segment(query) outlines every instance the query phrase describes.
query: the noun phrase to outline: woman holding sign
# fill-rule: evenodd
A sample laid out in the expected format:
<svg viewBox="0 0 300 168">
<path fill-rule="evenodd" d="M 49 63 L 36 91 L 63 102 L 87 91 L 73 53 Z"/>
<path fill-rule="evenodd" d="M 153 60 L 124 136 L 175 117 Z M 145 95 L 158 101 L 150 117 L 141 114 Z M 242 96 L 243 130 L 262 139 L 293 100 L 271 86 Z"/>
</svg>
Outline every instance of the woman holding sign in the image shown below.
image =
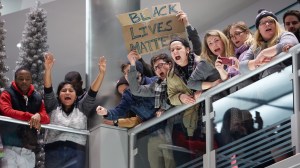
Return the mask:
<svg viewBox="0 0 300 168">
<path fill-rule="evenodd" d="M 189 24 L 187 16 L 183 11 L 179 11 L 177 15 L 179 21 L 182 21 L 186 28 L 188 33 L 188 37 L 193 45 L 193 52 L 187 40 L 179 37 L 174 37 L 171 41 L 169 47 L 174 64 L 167 77 L 167 87 L 168 97 L 171 104 L 175 106 L 180 105 L 194 103 L 195 101 L 194 94 L 193 90 L 189 89 L 187 86 L 187 81 L 198 63 L 200 58 L 196 55 L 199 55 L 201 51 L 201 44 L 200 39 L 196 30 Z M 182 120 L 176 122 L 173 128 L 173 139 L 174 145 L 184 147 L 192 151 L 198 155 L 203 153 L 205 146 L 198 145 L 196 148 L 190 146 L 195 146 L 196 145 L 191 145 L 192 141 L 189 140 L 194 137 L 194 133 L 198 126 L 198 120 L 201 122 L 202 118 L 198 116 L 198 112 L 199 106 L 198 104 L 184 111 L 183 114 Z M 176 161 L 176 165 L 180 165 L 190 160 L 191 158 L 190 154 L 185 155 L 184 153 L 180 152 L 174 152 L 174 157 Z"/>
</svg>

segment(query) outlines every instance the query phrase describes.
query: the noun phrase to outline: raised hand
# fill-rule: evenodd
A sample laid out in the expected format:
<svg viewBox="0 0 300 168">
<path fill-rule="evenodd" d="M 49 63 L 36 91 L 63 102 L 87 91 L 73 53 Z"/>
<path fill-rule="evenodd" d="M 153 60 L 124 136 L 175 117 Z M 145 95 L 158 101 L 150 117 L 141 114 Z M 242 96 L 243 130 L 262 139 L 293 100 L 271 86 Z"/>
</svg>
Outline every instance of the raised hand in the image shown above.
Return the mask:
<svg viewBox="0 0 300 168">
<path fill-rule="evenodd" d="M 135 50 L 133 50 L 136 54 L 134 56 L 136 60 L 138 60 L 142 58 L 140 54 L 137 54 L 139 53 Z"/>
<path fill-rule="evenodd" d="M 98 63 L 99 71 L 102 72 L 106 72 L 106 60 L 104 56 L 100 56 Z"/>
<path fill-rule="evenodd" d="M 128 60 L 130 63 L 130 64 L 134 66 L 138 56 L 139 57 L 140 57 L 138 53 L 137 54 L 136 50 L 132 50 L 132 52 L 131 50 L 127 56 Z"/>
<path fill-rule="evenodd" d="M 189 24 L 189 23 L 188 19 L 187 14 L 182 11 L 180 11 L 175 15 L 178 17 L 178 21 L 184 22 L 182 23 L 186 26 L 190 25 Z"/>
<path fill-rule="evenodd" d="M 45 62 L 44 61 L 45 70 L 51 70 L 54 64 L 55 59 L 54 58 L 53 54 L 49 52 L 47 52 L 44 54 L 44 58 Z"/>
</svg>

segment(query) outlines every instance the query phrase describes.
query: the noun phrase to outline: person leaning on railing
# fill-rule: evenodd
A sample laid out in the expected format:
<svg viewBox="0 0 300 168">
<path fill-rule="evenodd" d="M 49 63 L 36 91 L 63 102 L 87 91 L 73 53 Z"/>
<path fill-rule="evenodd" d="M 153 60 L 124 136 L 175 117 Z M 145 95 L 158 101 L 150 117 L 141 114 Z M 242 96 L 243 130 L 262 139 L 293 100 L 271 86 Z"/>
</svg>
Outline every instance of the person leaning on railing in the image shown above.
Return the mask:
<svg viewBox="0 0 300 168">
<path fill-rule="evenodd" d="M 52 86 L 52 70 L 54 62 L 54 56 L 50 53 L 45 53 L 45 68 L 44 81 L 45 103 L 47 111 L 50 115 L 50 123 L 52 124 L 84 130 L 87 130 L 87 117 L 95 102 L 97 93 L 102 83 L 106 70 L 106 61 L 104 57 L 100 57 L 98 64 L 99 72 L 92 84 L 87 94 L 78 102 L 75 88 L 70 81 L 64 81 L 59 84 L 57 91 L 57 98 L 55 95 Z M 46 133 L 45 142 L 46 143 L 45 148 L 46 155 L 45 164 L 47 168 L 67 167 L 77 165 L 74 167 L 85 167 L 85 160 L 86 156 L 85 152 L 85 148 L 87 137 L 84 135 L 49 129 Z"/>
<path fill-rule="evenodd" d="M 254 40 L 253 44 L 249 49 L 240 63 L 240 71 L 242 74 L 246 74 L 256 69 L 256 68 L 269 62 L 280 53 L 284 51 L 288 51 L 291 47 L 299 43 L 297 39 L 293 33 L 284 31 L 281 27 L 276 16 L 272 12 L 265 10 L 259 10 L 257 17 L 256 15 L 255 25 L 257 29 L 254 35 Z M 260 79 L 268 75 L 281 70 L 285 65 L 281 63 L 267 69 L 260 74 Z"/>
<path fill-rule="evenodd" d="M 177 15 L 179 21 L 183 22 L 186 27 L 189 39 L 192 43 L 192 48 L 186 39 L 178 37 L 173 37 L 169 44 L 169 48 L 174 64 L 167 76 L 167 88 L 168 98 L 171 105 L 176 106 L 186 104 L 190 104 L 195 103 L 194 91 L 187 87 L 187 81 L 191 74 L 195 68 L 199 61 L 199 55 L 201 51 L 201 42 L 197 30 L 190 25 L 188 21 L 187 15 L 183 11 L 179 11 Z M 199 138 L 197 130 L 201 130 L 202 120 L 202 116 L 199 111 L 199 103 L 182 112 L 180 117 L 175 117 L 174 125 L 172 133 L 173 140 L 173 144 L 177 146 L 183 147 L 194 152 L 201 155 L 205 149 L 200 141 L 194 139 L 193 136 Z M 173 153 L 176 163 L 176 165 L 180 165 L 189 161 L 193 154 L 174 151 Z"/>
<path fill-rule="evenodd" d="M 226 36 L 228 37 L 230 44 L 230 48 L 233 52 L 234 50 L 234 55 L 238 60 L 235 61 L 239 61 L 233 65 L 235 66 L 231 66 L 227 67 L 227 72 L 229 72 L 231 78 L 232 77 L 236 75 L 240 75 L 239 68 L 239 63 L 244 57 L 247 51 L 253 43 L 254 40 L 253 35 L 251 31 L 244 21 L 240 21 L 235 23 L 230 24 L 227 28 L 228 30 Z M 232 93 L 256 81 L 257 80 L 254 76 L 230 88 L 230 93 Z"/>
<path fill-rule="evenodd" d="M 231 50 L 234 51 L 234 56 L 239 60 L 237 61 L 241 61 L 245 55 L 247 50 L 248 50 L 253 43 L 254 40 L 253 35 L 251 31 L 248 27 L 245 22 L 239 21 L 240 22 L 232 23 L 232 24 L 228 26 L 228 34 L 226 34 L 229 40 Z M 229 67 L 230 71 L 236 72 L 240 69 L 237 67 Z M 238 71 L 237 74 L 240 74 Z"/>
<path fill-rule="evenodd" d="M 193 91 L 187 88 L 186 83 L 193 70 L 194 70 L 199 61 L 199 57 L 198 56 L 201 52 L 201 42 L 197 30 L 191 26 L 188 20 L 187 14 L 180 10 L 177 14 L 178 20 L 183 23 L 186 28 L 188 35 L 189 40 L 193 43 L 191 48 L 189 43 L 186 39 L 178 37 L 172 38 L 169 47 L 173 61 L 174 61 L 174 65 L 168 74 L 167 79 L 167 85 L 168 97 L 171 104 L 176 106 L 178 105 L 194 103 L 195 102 L 194 95 Z M 188 137 L 192 137 L 197 126 L 198 118 L 198 104 L 184 111 L 184 116 L 181 122 L 183 123 L 185 131 Z"/>
<path fill-rule="evenodd" d="M 170 108 L 170 105 L 168 104 L 166 78 L 169 71 L 173 65 L 172 59 L 168 55 L 164 53 L 156 55 L 151 58 L 151 64 L 158 79 L 154 82 L 150 84 L 146 85 L 140 85 L 137 79 L 137 72 L 135 63 L 136 61 L 135 57 L 139 54 L 135 51 L 131 51 L 127 56 L 129 61 L 131 65 L 127 78 L 128 78 L 129 86 L 132 94 L 136 96 L 147 97 L 151 97 L 155 99 L 155 105 L 156 117 L 160 117 L 160 115 Z M 164 168 L 171 168 L 175 166 L 172 150 L 159 148 L 159 146 L 164 145 L 172 145 L 171 136 L 171 132 L 169 124 L 162 122 L 165 124 L 159 124 L 160 128 L 151 134 L 148 139 L 147 149 L 148 153 L 148 159 L 151 168 L 155 168 L 159 167 Z"/>
<path fill-rule="evenodd" d="M 34 90 L 34 86 L 32 84 L 32 76 L 31 71 L 24 67 L 21 67 L 15 71 L 15 79 L 12 83 L 11 86 L 3 91 L 0 98 L 0 106 L 1 114 L 5 116 L 11 117 L 19 120 L 28 121 L 29 126 L 25 125 L 20 125 L 12 123 L 6 123 L 9 125 L 1 125 L 6 127 L 1 130 L 1 134 L 4 147 L 4 156 L 1 167 L 5 168 L 18 167 L 27 168 L 31 168 L 35 167 L 35 155 L 33 151 L 37 148 L 37 130 L 41 129 L 41 124 L 48 124 L 50 121 L 49 117 L 46 112 L 45 106 L 41 96 L 38 92 Z"/>
</svg>

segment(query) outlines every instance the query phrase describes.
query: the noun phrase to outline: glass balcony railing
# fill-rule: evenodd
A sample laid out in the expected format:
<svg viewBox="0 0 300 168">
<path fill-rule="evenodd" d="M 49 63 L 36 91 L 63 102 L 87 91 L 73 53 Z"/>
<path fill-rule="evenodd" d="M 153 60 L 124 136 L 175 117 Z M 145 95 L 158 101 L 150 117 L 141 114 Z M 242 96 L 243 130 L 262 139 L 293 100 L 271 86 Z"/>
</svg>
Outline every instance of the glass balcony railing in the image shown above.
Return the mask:
<svg viewBox="0 0 300 168">
<path fill-rule="evenodd" d="M 266 65 L 261 67 L 246 75 L 236 77 L 224 82 L 202 94 L 195 105 L 185 105 L 172 108 L 159 117 L 143 123 L 129 131 L 129 164 L 130 168 L 139 167 L 151 164 L 155 161 L 159 160 L 160 163 L 168 163 L 173 160 L 172 166 L 181 168 L 194 167 L 216 168 L 229 167 L 263 167 L 268 166 L 292 156 L 296 153 L 299 153 L 299 132 L 291 130 L 298 130 L 299 126 L 299 86 L 299 68 L 300 44 L 290 49 L 289 53 L 282 53 L 277 56 L 275 60 Z M 184 130 L 184 125 L 182 122 L 185 110 L 199 104 L 203 110 L 198 114 L 203 113 L 203 123 L 198 124 L 199 135 L 195 137 L 189 137 Z M 279 64 L 292 57 L 293 61 L 293 65 L 287 66 L 281 70 L 254 82 L 249 82 L 250 79 L 256 79 L 260 72 L 277 64 Z M 156 131 L 149 133 L 154 127 L 162 129 L 161 134 Z M 153 142 L 155 138 L 165 140 Z M 166 141 L 166 136 L 171 137 L 171 140 Z M 156 160 L 152 160 L 154 156 Z M 166 151 L 165 156 L 163 151 Z"/>
</svg>

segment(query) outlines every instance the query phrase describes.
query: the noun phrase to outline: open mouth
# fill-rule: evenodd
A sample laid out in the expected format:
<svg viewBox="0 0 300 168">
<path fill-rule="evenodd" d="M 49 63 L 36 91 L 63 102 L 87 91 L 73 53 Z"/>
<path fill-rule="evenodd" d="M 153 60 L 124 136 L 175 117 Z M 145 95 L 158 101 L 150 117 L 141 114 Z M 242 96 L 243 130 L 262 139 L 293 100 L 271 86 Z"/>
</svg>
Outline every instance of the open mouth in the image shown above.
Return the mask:
<svg viewBox="0 0 300 168">
<path fill-rule="evenodd" d="M 236 41 L 235 44 L 239 44 L 240 41 Z"/>
<path fill-rule="evenodd" d="M 220 48 L 216 49 L 213 51 L 216 52 L 216 53 L 220 51 Z"/>
<path fill-rule="evenodd" d="M 176 60 L 180 60 L 182 58 L 180 56 L 176 56 L 175 58 Z"/>
<path fill-rule="evenodd" d="M 265 30 L 267 31 L 265 32 L 271 31 L 273 29 L 269 28 Z"/>
<path fill-rule="evenodd" d="M 71 98 L 70 97 L 66 97 L 63 99 L 67 100 L 71 100 Z"/>
<path fill-rule="evenodd" d="M 161 77 L 165 77 L 165 73 L 163 72 L 162 72 L 158 75 Z"/>
</svg>

